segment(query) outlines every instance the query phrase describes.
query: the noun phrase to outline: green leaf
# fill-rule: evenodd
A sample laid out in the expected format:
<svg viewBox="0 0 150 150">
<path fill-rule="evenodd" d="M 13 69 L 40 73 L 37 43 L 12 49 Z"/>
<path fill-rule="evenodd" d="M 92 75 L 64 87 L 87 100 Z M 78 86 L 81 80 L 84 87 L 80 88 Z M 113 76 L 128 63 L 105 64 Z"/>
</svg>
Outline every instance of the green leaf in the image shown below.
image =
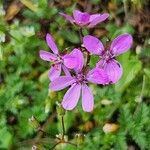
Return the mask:
<svg viewBox="0 0 150 150">
<path fill-rule="evenodd" d="M 119 27 L 113 24 L 108 24 L 106 27 L 106 28 L 109 32 L 109 37 L 111 37 L 111 41 L 112 40 L 121 34 L 128 33 L 133 34 L 134 32 L 134 30 L 132 26 L 128 24 L 125 24 L 123 27 L 119 28 L 117 28 Z"/>
<path fill-rule="evenodd" d="M 127 150 L 126 136 L 124 132 L 119 132 L 116 136 L 115 149 L 116 150 Z"/>
<path fill-rule="evenodd" d="M 1 136 L 0 141 L 0 149 L 9 149 L 12 143 L 12 135 L 11 134 L 6 127 L 2 128 L 0 130 L 0 138 Z"/>
<path fill-rule="evenodd" d="M 39 78 L 39 81 L 42 83 L 46 82 L 48 79 L 48 71 L 50 70 L 47 70 L 41 74 Z"/>
<path fill-rule="evenodd" d="M 145 67 L 144 72 L 149 79 L 150 79 L 150 69 L 146 68 Z"/>
<path fill-rule="evenodd" d="M 132 127 L 130 132 L 129 133 L 135 141 L 139 146 L 141 149 L 141 150 L 145 150 L 146 146 L 147 148 L 146 134 L 146 133 L 142 131 L 138 125 L 135 125 L 137 126 Z"/>
<path fill-rule="evenodd" d="M 138 127 L 143 127 L 143 125 L 147 123 L 149 120 L 149 109 L 147 105 L 142 103 L 143 104 L 140 104 L 137 111 L 134 116 L 134 120 L 136 125 L 140 126 Z"/>
<path fill-rule="evenodd" d="M 120 55 L 122 56 L 118 59 L 121 61 L 118 61 L 122 64 L 123 68 L 123 75 L 121 79 L 115 86 L 116 91 L 121 93 L 125 92 L 124 91 L 130 84 L 134 79 L 141 69 L 142 65 L 141 63 L 136 56 L 134 56 L 130 57 L 130 52 L 127 53 L 123 55 Z"/>
<path fill-rule="evenodd" d="M 62 31 L 61 32 L 62 37 L 65 37 L 63 38 L 70 42 L 75 44 L 79 43 L 79 37 L 77 33 L 73 31 L 66 30 L 64 30 Z"/>
<path fill-rule="evenodd" d="M 133 125 L 133 119 L 132 115 L 130 111 L 129 105 L 126 105 L 120 109 L 120 113 L 119 122 L 121 127 L 120 127 L 123 131 L 127 132 L 129 129 L 130 131 L 130 129 Z"/>
<path fill-rule="evenodd" d="M 132 26 L 128 24 L 127 24 L 121 28 L 118 29 L 118 26 L 116 32 L 114 33 L 112 39 L 113 39 L 119 35 L 122 34 L 126 33 L 130 33 L 133 34 L 134 32 L 134 30 Z"/>
</svg>

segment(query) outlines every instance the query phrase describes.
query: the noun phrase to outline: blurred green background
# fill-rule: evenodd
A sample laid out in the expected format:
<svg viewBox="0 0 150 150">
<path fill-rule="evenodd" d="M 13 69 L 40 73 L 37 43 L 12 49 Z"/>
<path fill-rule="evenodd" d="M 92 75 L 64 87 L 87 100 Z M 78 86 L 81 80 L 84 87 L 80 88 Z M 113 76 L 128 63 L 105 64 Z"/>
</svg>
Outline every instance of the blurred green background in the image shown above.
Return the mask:
<svg viewBox="0 0 150 150">
<path fill-rule="evenodd" d="M 71 112 L 66 112 L 64 117 L 65 121 L 66 134 L 69 140 L 74 143 L 79 144 L 78 150 L 150 150 L 150 0 L 48 0 L 0 0 L 0 150 L 30 150 L 33 145 L 38 146 L 37 150 L 48 150 L 56 143 L 55 136 L 62 132 L 60 117 L 56 111 L 56 101 L 61 102 L 63 96 L 66 90 L 55 93 L 48 91 L 49 80 L 48 77 L 48 71 L 50 64 L 39 59 L 39 49 L 49 50 L 45 40 L 45 36 L 48 32 L 52 34 L 60 50 L 67 48 L 70 52 L 75 47 L 77 47 L 80 43 L 78 28 L 65 21 L 59 14 L 59 12 L 65 12 L 69 14 L 75 9 L 92 13 L 96 13 L 107 12 L 111 14 L 109 20 L 103 23 L 90 30 L 84 29 L 84 35 L 89 34 L 94 35 L 100 39 L 105 43 L 108 43 L 118 35 L 127 32 L 133 35 L 134 41 L 134 45 L 130 51 L 118 57 L 118 59 L 123 66 L 124 71 L 121 80 L 116 84 L 103 87 L 90 84 L 95 97 L 95 107 L 92 113 L 84 113 L 80 104 Z M 61 144 L 55 148 L 61 150 L 73 150 L 78 148 L 71 145 L 65 144 Z M 38 120 L 43 130 L 47 133 L 46 135 L 41 132 L 36 130 L 32 125 Z M 78 139 L 74 136 L 78 133 L 85 134 L 84 138 Z M 97 57 L 92 57 L 91 67 L 93 67 L 98 59 Z M 28 121 L 33 115 L 37 120 Z"/>
</svg>

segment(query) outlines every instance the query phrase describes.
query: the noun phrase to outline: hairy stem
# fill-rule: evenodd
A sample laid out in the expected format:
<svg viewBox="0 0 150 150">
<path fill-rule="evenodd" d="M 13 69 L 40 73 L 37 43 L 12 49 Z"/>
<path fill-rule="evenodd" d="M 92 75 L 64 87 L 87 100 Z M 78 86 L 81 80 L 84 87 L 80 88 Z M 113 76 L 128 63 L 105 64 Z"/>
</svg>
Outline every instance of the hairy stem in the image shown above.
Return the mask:
<svg viewBox="0 0 150 150">
<path fill-rule="evenodd" d="M 87 52 L 87 57 L 86 62 L 86 66 L 88 66 L 91 58 L 91 56 L 89 52 Z"/>
<path fill-rule="evenodd" d="M 64 116 L 61 116 L 62 129 L 63 131 L 62 139 L 64 139 L 65 131 L 64 118 Z"/>
<path fill-rule="evenodd" d="M 137 113 L 140 109 L 142 105 L 143 95 L 145 87 L 145 75 L 143 75 L 142 89 L 141 90 L 140 97 L 140 101 L 139 101 L 134 113 L 135 116 Z"/>
<path fill-rule="evenodd" d="M 53 113 L 53 114 L 49 116 L 49 117 L 40 129 L 43 131 L 39 132 L 36 138 L 36 141 L 40 141 L 40 140 L 45 132 L 45 131 L 50 123 L 52 122 L 56 115 L 56 113 Z"/>
<path fill-rule="evenodd" d="M 77 145 L 71 142 L 67 141 L 68 142 L 64 142 L 71 145 L 77 147 Z"/>
<path fill-rule="evenodd" d="M 83 42 L 83 36 L 84 38 L 83 29 L 81 28 L 79 28 L 79 30 L 81 45 Z M 87 55 L 86 63 L 85 67 L 87 67 L 89 65 L 90 59 L 91 58 L 90 54 L 86 49 Z"/>
<path fill-rule="evenodd" d="M 125 17 L 126 22 L 128 19 L 128 1 L 127 0 L 123 0 L 124 7 Z"/>
<path fill-rule="evenodd" d="M 79 28 L 80 40 L 81 44 L 83 41 L 83 36 L 84 38 L 83 29 L 81 28 Z"/>
<path fill-rule="evenodd" d="M 51 150 L 55 148 L 55 147 L 61 143 L 61 141 L 52 146 L 49 150 Z"/>
<path fill-rule="evenodd" d="M 145 85 L 145 76 L 144 74 L 143 79 L 142 88 L 140 96 L 141 96 L 142 99 L 143 97 Z"/>
<path fill-rule="evenodd" d="M 62 143 L 67 144 L 69 144 L 73 146 L 77 147 L 77 145 L 71 142 L 67 141 L 60 141 L 58 142 L 49 149 L 50 150 L 54 149 L 56 146 Z"/>
</svg>

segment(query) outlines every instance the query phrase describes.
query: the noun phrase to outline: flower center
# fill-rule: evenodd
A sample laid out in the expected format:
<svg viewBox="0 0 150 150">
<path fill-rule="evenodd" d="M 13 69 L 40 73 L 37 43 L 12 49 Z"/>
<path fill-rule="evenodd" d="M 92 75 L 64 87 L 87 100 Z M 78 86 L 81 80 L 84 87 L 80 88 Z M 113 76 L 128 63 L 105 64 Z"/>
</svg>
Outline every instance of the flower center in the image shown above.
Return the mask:
<svg viewBox="0 0 150 150">
<path fill-rule="evenodd" d="M 111 52 L 108 50 L 107 50 L 103 52 L 102 57 L 103 60 L 107 61 L 113 58 L 114 57 L 112 53 L 111 55 Z"/>
<path fill-rule="evenodd" d="M 74 77 L 76 78 L 76 82 L 79 83 L 87 83 L 87 80 L 84 74 L 83 73 L 79 73 Z"/>
<path fill-rule="evenodd" d="M 114 59 L 114 55 L 108 50 L 107 50 L 103 51 L 103 52 L 101 56 L 101 61 L 96 65 L 99 67 L 104 68 L 107 62 L 109 62 L 109 59 L 110 61 L 113 57 Z"/>
<path fill-rule="evenodd" d="M 63 62 L 63 60 L 61 56 L 59 55 L 58 54 L 57 59 L 52 63 L 55 64 L 59 64 Z"/>
</svg>

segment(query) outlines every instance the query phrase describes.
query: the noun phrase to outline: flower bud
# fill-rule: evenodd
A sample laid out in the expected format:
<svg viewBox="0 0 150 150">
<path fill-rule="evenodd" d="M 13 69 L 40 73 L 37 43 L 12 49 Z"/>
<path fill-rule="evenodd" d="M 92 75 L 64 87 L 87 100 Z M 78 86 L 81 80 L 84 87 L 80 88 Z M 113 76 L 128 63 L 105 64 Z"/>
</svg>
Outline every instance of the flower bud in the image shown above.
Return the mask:
<svg viewBox="0 0 150 150">
<path fill-rule="evenodd" d="M 49 91 L 48 96 L 52 99 L 56 97 L 57 96 L 56 92 L 52 91 Z"/>
<path fill-rule="evenodd" d="M 29 119 L 29 124 L 35 129 L 39 129 L 40 127 L 40 125 L 37 119 L 33 116 L 30 118 Z"/>
<path fill-rule="evenodd" d="M 103 130 L 105 133 L 109 133 L 117 131 L 117 130 L 119 127 L 119 125 L 114 123 L 107 123 L 103 126 Z"/>
<path fill-rule="evenodd" d="M 64 116 L 65 114 L 65 110 L 59 102 L 56 102 L 57 108 L 56 106 L 57 112 L 57 114 L 61 116 Z"/>
<path fill-rule="evenodd" d="M 76 134 L 75 136 L 76 142 L 78 146 L 82 144 L 83 144 L 85 137 L 85 135 L 78 133 L 80 134 Z"/>
<path fill-rule="evenodd" d="M 48 95 L 45 101 L 45 113 L 49 113 L 52 108 L 53 105 L 55 101 L 52 99 L 56 99 L 57 94 L 56 93 L 56 92 L 49 91 Z"/>
<path fill-rule="evenodd" d="M 49 113 L 51 109 L 51 99 L 50 98 L 46 98 L 45 103 L 45 113 Z"/>
</svg>

